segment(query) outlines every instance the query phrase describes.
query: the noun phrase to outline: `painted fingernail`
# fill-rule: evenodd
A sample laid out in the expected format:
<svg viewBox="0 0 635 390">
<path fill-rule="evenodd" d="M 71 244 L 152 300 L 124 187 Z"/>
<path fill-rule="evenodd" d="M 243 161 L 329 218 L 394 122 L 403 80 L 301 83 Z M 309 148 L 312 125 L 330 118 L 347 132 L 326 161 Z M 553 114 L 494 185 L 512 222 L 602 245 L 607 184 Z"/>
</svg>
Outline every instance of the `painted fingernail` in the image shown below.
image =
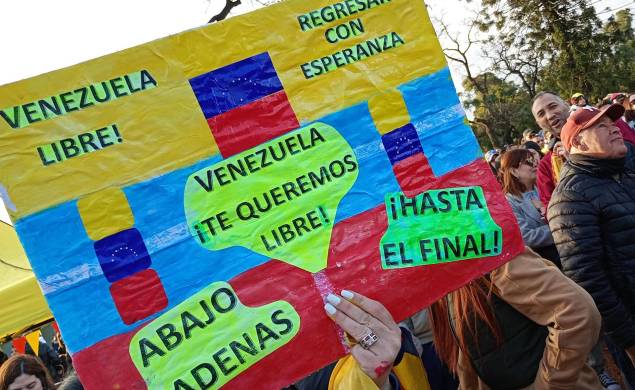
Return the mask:
<svg viewBox="0 0 635 390">
<path fill-rule="evenodd" d="M 329 293 L 326 298 L 327 301 L 333 305 L 337 305 L 340 303 L 341 299 L 337 296 L 333 294 Z"/>
<path fill-rule="evenodd" d="M 341 293 L 342 297 L 343 297 L 349 300 L 353 298 L 354 297 L 354 293 L 348 290 L 342 290 Z"/>
<path fill-rule="evenodd" d="M 336 312 L 336 308 L 329 303 L 328 303 L 324 305 L 324 308 L 328 315 L 334 315 Z"/>
</svg>

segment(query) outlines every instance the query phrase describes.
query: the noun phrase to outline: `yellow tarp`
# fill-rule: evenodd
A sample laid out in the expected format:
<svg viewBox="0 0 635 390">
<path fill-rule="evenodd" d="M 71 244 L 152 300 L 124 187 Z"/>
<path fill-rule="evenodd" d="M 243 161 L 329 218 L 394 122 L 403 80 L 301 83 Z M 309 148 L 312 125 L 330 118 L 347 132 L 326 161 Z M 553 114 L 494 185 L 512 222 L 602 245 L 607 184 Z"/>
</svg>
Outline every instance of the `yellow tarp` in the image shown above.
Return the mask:
<svg viewBox="0 0 635 390">
<path fill-rule="evenodd" d="M 34 275 L 23 248 L 13 227 L 0 221 L 0 339 L 27 329 L 31 326 L 52 319 L 52 315 Z"/>
</svg>

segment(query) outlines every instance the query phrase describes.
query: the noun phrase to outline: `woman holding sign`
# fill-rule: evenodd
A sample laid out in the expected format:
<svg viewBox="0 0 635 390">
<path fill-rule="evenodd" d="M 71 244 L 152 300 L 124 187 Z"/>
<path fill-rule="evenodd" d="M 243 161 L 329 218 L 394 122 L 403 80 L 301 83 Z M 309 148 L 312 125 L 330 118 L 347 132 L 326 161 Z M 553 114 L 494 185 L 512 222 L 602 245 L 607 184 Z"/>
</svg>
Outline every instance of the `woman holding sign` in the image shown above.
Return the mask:
<svg viewBox="0 0 635 390">
<path fill-rule="evenodd" d="M 588 293 L 563 274 L 551 263 L 528 249 L 509 262 L 482 278 L 475 280 L 432 305 L 431 309 L 435 346 L 441 358 L 458 377 L 461 389 L 602 389 L 596 373 L 584 362 L 598 338 L 601 322 L 598 310 Z"/>
<path fill-rule="evenodd" d="M 357 293 L 343 290 L 340 295 L 329 294 L 324 308 L 328 316 L 345 331 L 351 344 L 350 354 L 314 373 L 288 388 L 295 390 L 327 390 L 392 389 L 430 390 L 429 383 L 412 334 L 405 328 L 400 328 L 385 307 L 380 303 Z"/>
</svg>

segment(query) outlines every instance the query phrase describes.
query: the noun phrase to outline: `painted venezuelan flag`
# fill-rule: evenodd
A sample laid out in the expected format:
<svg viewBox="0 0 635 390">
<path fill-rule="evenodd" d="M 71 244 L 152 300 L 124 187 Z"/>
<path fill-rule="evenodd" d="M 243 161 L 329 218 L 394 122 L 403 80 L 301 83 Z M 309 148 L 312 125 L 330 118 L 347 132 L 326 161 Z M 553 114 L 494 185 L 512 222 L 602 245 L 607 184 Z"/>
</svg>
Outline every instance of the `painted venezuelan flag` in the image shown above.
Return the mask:
<svg viewBox="0 0 635 390">
<path fill-rule="evenodd" d="M 222 155 L 227 157 L 270 140 L 298 127 L 299 124 L 268 53 L 264 52 L 190 79 L 190 83 L 199 103 Z"/>
</svg>

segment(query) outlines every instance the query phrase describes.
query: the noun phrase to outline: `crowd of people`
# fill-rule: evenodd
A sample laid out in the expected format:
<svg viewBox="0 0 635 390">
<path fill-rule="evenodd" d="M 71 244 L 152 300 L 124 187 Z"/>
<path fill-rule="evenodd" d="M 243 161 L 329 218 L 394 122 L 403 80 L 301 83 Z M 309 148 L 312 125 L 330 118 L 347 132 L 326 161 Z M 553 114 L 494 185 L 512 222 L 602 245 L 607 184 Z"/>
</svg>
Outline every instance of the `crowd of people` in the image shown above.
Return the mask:
<svg viewBox="0 0 635 390">
<path fill-rule="evenodd" d="M 540 130 L 526 130 L 519 145 L 488 152 L 486 158 L 497 178 L 516 217 L 527 249 L 501 267 L 453 292 L 404 322 L 397 324 L 381 304 L 359 294 L 345 291 L 340 295 L 328 295 L 325 312 L 354 339 L 349 355 L 288 388 L 301 390 L 341 388 L 420 389 L 633 389 L 635 382 L 635 151 L 635 94 L 611 93 L 594 108 L 582 94 L 574 94 L 568 103 L 554 92 L 540 92 L 534 98 L 531 109 Z M 607 357 L 613 361 L 621 386 L 609 372 Z"/>
<path fill-rule="evenodd" d="M 503 266 L 469 283 L 401 323 L 397 323 L 381 303 L 355 292 L 345 290 L 326 296 L 325 313 L 347 333 L 350 344 L 348 355 L 292 385 L 287 389 L 480 389 L 618 389 L 622 388 L 608 372 L 606 356 L 613 360 L 626 390 L 635 387 L 635 148 L 635 94 L 616 93 L 609 95 L 596 106 L 591 106 L 583 94 L 574 94 L 568 103 L 554 92 L 540 92 L 534 98 L 531 109 L 540 130 L 526 129 L 520 144 L 489 152 L 484 156 L 497 177 L 518 222 L 527 249 Z M 16 354 L 0 365 L 0 390 L 55 390 L 52 372 L 40 358 L 26 354 Z M 72 373 L 58 389 L 82 389 L 77 376 Z"/>
<path fill-rule="evenodd" d="M 606 389 L 613 381 L 605 371 L 606 365 L 602 350 L 606 346 L 619 367 L 626 386 L 635 385 L 635 372 L 632 365 L 635 354 L 635 274 L 632 261 L 635 256 L 635 241 L 632 237 L 635 228 L 635 164 L 633 150 L 635 143 L 635 94 L 610 93 L 595 106 L 591 106 L 584 94 L 574 94 L 567 103 L 555 93 L 541 92 L 533 99 L 532 112 L 540 130 L 526 129 L 519 144 L 487 152 L 486 158 L 497 177 L 516 216 L 526 245 L 542 257 L 551 261 L 568 277 L 590 294 L 602 317 L 602 332 L 587 361 L 594 368 Z"/>
</svg>

